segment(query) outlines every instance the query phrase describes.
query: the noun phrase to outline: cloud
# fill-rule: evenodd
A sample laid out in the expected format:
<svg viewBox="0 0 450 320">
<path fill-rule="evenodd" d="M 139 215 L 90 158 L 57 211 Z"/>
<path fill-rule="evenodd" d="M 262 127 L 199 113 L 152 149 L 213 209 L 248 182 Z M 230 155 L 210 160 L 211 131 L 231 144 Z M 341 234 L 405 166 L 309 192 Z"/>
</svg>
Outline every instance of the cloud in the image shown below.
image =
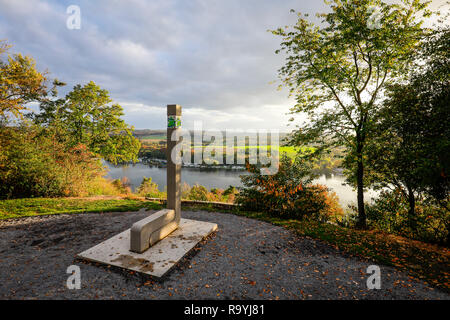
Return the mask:
<svg viewBox="0 0 450 320">
<path fill-rule="evenodd" d="M 213 109 L 205 109 L 196 107 L 184 108 L 182 112 L 182 128 L 193 129 L 195 121 L 200 121 L 204 129 L 212 130 L 217 129 L 235 129 L 239 130 L 254 129 L 280 129 L 280 123 L 283 124 L 287 122 L 287 117 L 285 114 L 289 108 L 289 104 L 283 105 L 269 105 L 260 107 L 257 113 L 252 109 L 241 107 L 236 112 L 227 110 Z M 166 111 L 165 107 L 159 106 L 152 106 L 138 103 L 134 103 L 119 101 L 125 112 L 125 119 L 127 123 L 131 123 L 138 129 L 150 128 L 155 129 L 164 129 L 166 122 Z"/>
<path fill-rule="evenodd" d="M 295 23 L 295 15 L 288 11 L 293 8 L 299 11 L 313 13 L 327 10 L 326 4 L 316 0 L 279 0 L 194 0 L 190 1 L 178 0 L 150 1 L 140 0 L 120 1 L 116 0 L 76 1 L 0 0 L 0 38 L 6 38 L 14 46 L 12 51 L 29 54 L 37 60 L 40 70 L 48 69 L 53 76 L 69 84 L 61 93 L 65 93 L 76 84 L 92 80 L 109 91 L 113 99 L 122 103 L 126 114 L 126 120 L 138 128 L 162 128 L 165 123 L 165 104 L 180 103 L 184 108 L 186 117 L 201 118 L 211 124 L 234 127 L 249 126 L 273 128 L 286 126 L 288 118 L 285 114 L 294 101 L 288 99 L 286 91 L 276 91 L 276 85 L 269 83 L 277 79 L 277 71 L 283 64 L 283 57 L 273 53 L 279 46 L 280 40 L 266 30 Z M 66 29 L 67 7 L 73 4 L 81 7 L 81 30 Z"/>
<path fill-rule="evenodd" d="M 33 55 L 41 69 L 48 69 L 54 77 L 68 83 L 62 93 L 68 92 L 76 83 L 85 83 L 92 80 L 110 92 L 113 99 L 121 102 L 125 110 L 126 120 L 137 128 L 164 127 L 165 104 L 178 103 L 184 107 L 187 125 L 194 123 L 190 119 L 202 119 L 208 124 L 235 127 L 252 126 L 273 128 L 282 126 L 288 121 L 284 115 L 292 101 L 288 101 L 286 92 L 278 92 L 275 85 L 268 84 L 276 78 L 277 70 L 283 63 L 282 58 L 274 54 L 280 41 L 266 30 L 291 23 L 295 20 L 295 16 L 289 13 L 289 9 L 299 7 L 298 1 L 267 1 L 263 0 L 233 1 L 200 0 L 194 1 L 146 1 L 140 0 L 126 1 L 44 1 L 26 0 L 10 1 L 0 0 L 0 28 L 5 31 L 4 35 L 14 46 L 13 50 Z M 71 3 L 81 7 L 81 30 L 66 29 L 66 9 Z M 316 1 L 305 1 L 301 5 L 312 10 L 316 5 Z M 150 119 L 143 120 L 144 115 Z"/>
</svg>

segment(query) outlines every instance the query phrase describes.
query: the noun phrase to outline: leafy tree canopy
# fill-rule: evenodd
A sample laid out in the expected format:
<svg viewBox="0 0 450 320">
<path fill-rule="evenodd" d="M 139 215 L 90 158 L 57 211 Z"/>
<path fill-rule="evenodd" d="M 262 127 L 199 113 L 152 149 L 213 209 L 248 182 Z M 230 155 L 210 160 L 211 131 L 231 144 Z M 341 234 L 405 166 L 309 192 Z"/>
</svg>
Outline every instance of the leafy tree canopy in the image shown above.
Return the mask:
<svg viewBox="0 0 450 320">
<path fill-rule="evenodd" d="M 292 113 L 306 113 L 310 121 L 299 126 L 294 135 L 293 144 L 302 145 L 306 143 L 315 143 L 318 153 L 333 145 L 344 145 L 351 162 L 356 164 L 356 182 L 358 194 L 358 203 L 359 225 L 364 227 L 366 223 L 363 194 L 364 186 L 364 158 L 366 141 L 374 125 L 373 120 L 377 112 L 379 103 L 387 85 L 403 77 L 407 74 L 421 40 L 427 32 L 421 26 L 422 22 L 420 18 L 429 16 L 431 12 L 426 9 L 428 3 L 417 0 L 406 0 L 399 4 L 388 4 L 378 0 L 335 0 L 328 2 L 331 12 L 316 15 L 322 21 L 318 26 L 308 20 L 308 15 L 298 14 L 297 23 L 292 27 L 281 28 L 271 31 L 282 38 L 281 47 L 276 53 L 283 52 L 287 55 L 285 64 L 279 71 L 279 75 L 284 85 L 289 88 L 291 95 L 295 96 L 297 104 L 291 109 Z M 378 11 L 374 18 L 374 10 Z"/>
<path fill-rule="evenodd" d="M 133 161 L 137 161 L 137 155 L 140 148 L 140 142 L 132 134 L 134 128 L 126 124 L 122 118 L 123 114 L 123 109 L 119 104 L 115 104 L 109 96 L 108 91 L 101 88 L 92 81 L 83 86 L 78 85 L 62 99 L 47 100 L 41 103 L 40 108 L 41 113 L 35 116 L 36 122 L 46 125 L 50 128 L 56 129 L 67 133 L 67 138 L 72 146 L 81 143 L 87 145 L 90 151 L 113 163 Z"/>
<path fill-rule="evenodd" d="M 47 80 L 46 73 L 42 73 L 37 71 L 35 62 L 33 58 L 19 54 L 9 55 L 5 58 L 4 56 L 11 47 L 4 41 L 0 40 L 0 117 L 4 120 L 8 119 L 12 115 L 21 118 L 25 109 L 25 104 L 30 102 L 39 100 L 43 96 L 47 95 Z"/>
<path fill-rule="evenodd" d="M 409 82 L 390 86 L 387 93 L 387 98 L 379 114 L 377 121 L 377 129 L 368 147 L 369 164 L 375 171 L 382 173 L 374 180 L 382 186 L 390 184 L 400 188 L 410 200 L 410 215 L 414 216 L 414 195 L 420 192 L 424 192 L 438 200 L 444 200 L 448 198 L 450 190 L 449 174 L 450 170 L 450 117 L 449 109 L 450 103 L 450 29 L 443 29 L 432 34 L 423 45 L 421 52 L 421 60 L 423 64 L 418 71 L 413 74 Z"/>
</svg>

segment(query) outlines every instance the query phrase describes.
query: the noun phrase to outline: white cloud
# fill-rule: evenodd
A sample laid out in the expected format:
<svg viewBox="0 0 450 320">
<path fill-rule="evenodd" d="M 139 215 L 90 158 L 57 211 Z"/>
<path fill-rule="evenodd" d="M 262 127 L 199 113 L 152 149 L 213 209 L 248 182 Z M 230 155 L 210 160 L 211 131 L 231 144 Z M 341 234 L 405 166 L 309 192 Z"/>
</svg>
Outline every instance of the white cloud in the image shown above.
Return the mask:
<svg viewBox="0 0 450 320">
<path fill-rule="evenodd" d="M 123 104 L 126 114 L 126 120 L 138 128 L 161 127 L 160 123 L 164 123 L 164 105 L 176 102 L 184 107 L 187 125 L 194 118 L 202 118 L 208 124 L 227 127 L 284 128 L 290 117 L 285 114 L 294 101 L 288 99 L 285 91 L 278 92 L 269 82 L 277 79 L 277 71 L 283 64 L 283 57 L 273 54 L 279 46 L 280 40 L 266 30 L 293 24 L 296 16 L 288 12 L 291 8 L 312 13 L 326 10 L 327 6 L 320 1 L 314 0 L 245 0 L 194 0 L 190 1 L 178 0 L 151 1 L 139 0 L 126 1 L 96 0 L 60 1 L 54 0 L 0 0 L 0 38 L 6 38 L 14 46 L 13 51 L 29 54 L 37 60 L 39 68 L 49 70 L 56 77 L 69 84 L 61 93 L 68 91 L 76 84 L 93 80 L 109 91 L 114 100 L 129 102 Z M 66 29 L 66 7 L 75 3 L 81 7 L 81 30 Z M 142 119 L 144 114 L 150 119 Z"/>
<path fill-rule="evenodd" d="M 242 106 L 232 111 L 208 109 L 198 107 L 186 108 L 183 107 L 182 114 L 182 123 L 183 128 L 190 129 L 194 129 L 194 122 L 200 121 L 204 129 L 212 130 L 217 129 L 238 129 L 242 130 L 249 129 L 277 129 L 286 130 L 287 116 L 284 114 L 288 111 L 290 104 L 283 105 L 265 105 L 253 108 L 246 108 Z M 153 129 L 164 129 L 166 124 L 166 106 L 153 106 L 137 103 L 122 101 L 118 103 L 124 108 L 125 114 L 125 120 L 133 124 L 138 129 L 152 128 Z"/>
</svg>

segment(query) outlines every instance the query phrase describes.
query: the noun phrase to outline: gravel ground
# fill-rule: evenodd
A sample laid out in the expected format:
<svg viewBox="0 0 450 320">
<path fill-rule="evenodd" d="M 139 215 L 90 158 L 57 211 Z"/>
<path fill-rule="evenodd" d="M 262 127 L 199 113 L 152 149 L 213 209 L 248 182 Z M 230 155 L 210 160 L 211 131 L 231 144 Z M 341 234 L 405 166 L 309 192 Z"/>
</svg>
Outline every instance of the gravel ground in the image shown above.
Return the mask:
<svg viewBox="0 0 450 320">
<path fill-rule="evenodd" d="M 391 267 L 381 266 L 381 290 L 368 290 L 366 284 L 367 277 L 366 270 L 372 262 L 347 255 L 319 241 L 299 237 L 290 231 L 270 224 L 225 213 L 183 211 L 182 217 L 218 223 L 219 230 L 199 245 L 161 280 L 156 281 L 148 277 L 74 259 L 75 255 L 128 228 L 135 222 L 147 216 L 149 212 L 141 212 L 44 216 L 4 221 L 0 221 L 0 299 L 278 299 L 449 299 L 449 295 L 411 278 Z M 66 289 L 67 267 L 74 264 L 81 268 L 81 290 Z"/>
</svg>

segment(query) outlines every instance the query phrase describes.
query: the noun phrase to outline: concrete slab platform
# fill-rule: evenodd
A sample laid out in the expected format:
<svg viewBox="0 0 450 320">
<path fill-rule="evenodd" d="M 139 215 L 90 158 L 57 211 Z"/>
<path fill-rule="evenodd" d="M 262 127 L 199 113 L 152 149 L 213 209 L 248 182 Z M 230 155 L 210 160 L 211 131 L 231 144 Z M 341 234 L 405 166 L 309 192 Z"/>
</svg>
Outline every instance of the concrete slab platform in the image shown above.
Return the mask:
<svg viewBox="0 0 450 320">
<path fill-rule="evenodd" d="M 83 259 L 127 269 L 157 277 L 161 277 L 165 274 L 184 256 L 202 240 L 217 229 L 217 224 L 208 222 L 186 219 L 181 219 L 179 228 L 141 254 L 130 251 L 130 228 L 121 233 L 79 254 L 77 257 Z"/>
</svg>

